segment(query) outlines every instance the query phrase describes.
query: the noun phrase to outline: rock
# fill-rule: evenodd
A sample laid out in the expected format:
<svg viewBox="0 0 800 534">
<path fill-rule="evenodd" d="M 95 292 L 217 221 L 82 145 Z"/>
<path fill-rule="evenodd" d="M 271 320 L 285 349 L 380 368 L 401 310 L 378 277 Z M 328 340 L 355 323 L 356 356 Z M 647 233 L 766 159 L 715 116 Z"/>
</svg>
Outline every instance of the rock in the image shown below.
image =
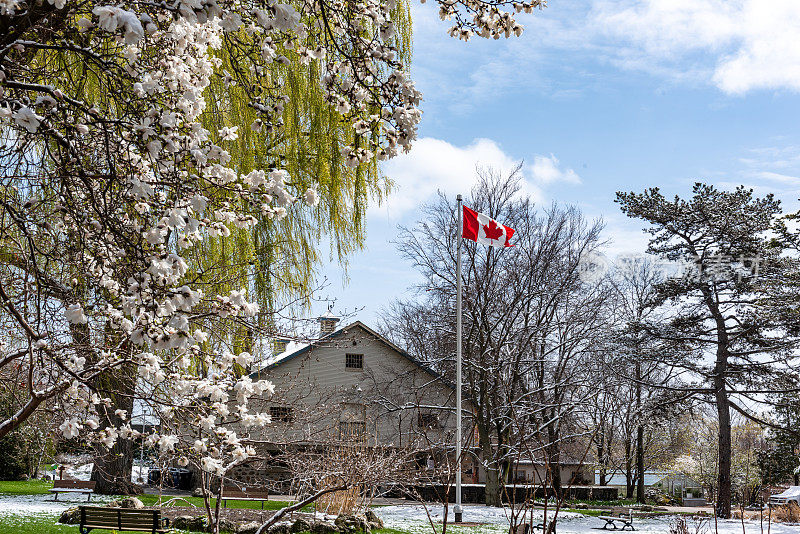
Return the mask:
<svg viewBox="0 0 800 534">
<path fill-rule="evenodd" d="M 311 532 L 315 534 L 332 534 L 340 532 L 340 528 L 334 523 L 327 521 L 319 521 L 314 523 L 311 527 Z"/>
<path fill-rule="evenodd" d="M 80 511 L 78 507 L 74 507 L 63 511 L 59 519 L 59 523 L 68 524 L 80 524 Z"/>
<path fill-rule="evenodd" d="M 291 528 L 292 524 L 288 522 L 280 522 L 271 526 L 268 530 L 268 534 L 288 534 L 291 532 Z"/>
<path fill-rule="evenodd" d="M 135 497 L 127 497 L 120 499 L 111 501 L 103 506 L 110 507 L 126 508 L 135 509 L 141 509 L 145 507 L 142 501 Z"/>
<path fill-rule="evenodd" d="M 369 524 L 364 516 L 342 514 L 337 517 L 334 524 L 343 532 L 364 532 L 369 533 L 371 530 Z"/>
<path fill-rule="evenodd" d="M 256 534 L 256 533 L 261 525 L 261 523 L 255 522 L 250 522 L 248 523 L 241 524 L 236 532 L 238 534 Z"/>
<path fill-rule="evenodd" d="M 291 525 L 290 532 L 294 533 L 303 532 L 307 532 L 311 530 L 311 523 L 307 520 L 303 518 L 299 518 Z"/>
<path fill-rule="evenodd" d="M 382 520 L 377 516 L 373 510 L 367 510 L 365 514 L 365 518 L 369 525 L 372 530 L 384 529 L 384 524 Z"/>
<path fill-rule="evenodd" d="M 589 505 L 586 503 L 577 503 L 572 507 L 575 509 L 589 509 Z"/>
<path fill-rule="evenodd" d="M 178 516 L 173 519 L 170 526 L 175 529 L 182 530 L 188 530 L 192 524 L 195 518 L 191 516 L 185 515 L 181 515 L 183 516 Z"/>
<path fill-rule="evenodd" d="M 640 511 L 647 512 L 652 512 L 653 510 L 653 506 L 649 505 L 641 505 L 640 510 Z"/>
<path fill-rule="evenodd" d="M 236 533 L 238 528 L 238 524 L 231 520 L 225 518 L 219 519 L 219 531 L 229 533 Z M 212 529 L 208 529 L 209 531 Z"/>
<path fill-rule="evenodd" d="M 203 497 L 205 491 L 203 487 L 199 486 L 197 488 L 196 487 L 192 493 L 193 498 L 194 497 Z"/>
<path fill-rule="evenodd" d="M 196 531 L 200 532 L 209 531 L 208 522 L 206 516 L 196 516 L 182 515 L 184 516 L 179 516 L 172 520 L 170 526 L 175 529 Z"/>
</svg>

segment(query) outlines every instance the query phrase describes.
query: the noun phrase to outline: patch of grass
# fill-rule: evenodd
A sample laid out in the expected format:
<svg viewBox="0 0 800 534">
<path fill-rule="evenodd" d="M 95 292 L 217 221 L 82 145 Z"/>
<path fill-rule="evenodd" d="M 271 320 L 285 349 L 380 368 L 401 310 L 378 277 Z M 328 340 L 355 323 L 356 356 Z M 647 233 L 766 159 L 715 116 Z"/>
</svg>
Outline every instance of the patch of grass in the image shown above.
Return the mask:
<svg viewBox="0 0 800 534">
<path fill-rule="evenodd" d="M 587 504 L 591 506 L 603 506 L 607 507 L 620 506 L 631 506 L 637 503 L 634 499 L 603 500 L 574 499 L 574 500 L 566 500 L 564 506 L 567 507 L 571 504 L 583 503 Z"/>
<path fill-rule="evenodd" d="M 49 489 L 53 487 L 51 482 L 36 480 L 31 480 L 27 481 L 0 481 L 0 494 L 30 495 L 41 494 L 49 494 Z"/>
<path fill-rule="evenodd" d="M 21 516 L 14 515 L 10 516 L 0 517 L 0 532 L 20 534 L 77 534 L 77 526 L 73 525 L 63 525 L 56 523 L 57 517 L 52 515 L 35 515 Z"/>
</svg>

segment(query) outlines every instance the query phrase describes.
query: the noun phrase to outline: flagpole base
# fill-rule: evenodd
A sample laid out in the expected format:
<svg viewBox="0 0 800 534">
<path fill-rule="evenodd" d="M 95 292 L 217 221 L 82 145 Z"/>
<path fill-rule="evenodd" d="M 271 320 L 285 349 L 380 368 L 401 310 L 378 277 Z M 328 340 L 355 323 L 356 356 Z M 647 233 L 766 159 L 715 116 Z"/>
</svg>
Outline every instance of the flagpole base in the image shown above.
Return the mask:
<svg viewBox="0 0 800 534">
<path fill-rule="evenodd" d="M 454 508 L 454 521 L 455 523 L 459 523 L 463 522 L 463 517 L 462 508 L 461 506 L 457 504 Z"/>
</svg>

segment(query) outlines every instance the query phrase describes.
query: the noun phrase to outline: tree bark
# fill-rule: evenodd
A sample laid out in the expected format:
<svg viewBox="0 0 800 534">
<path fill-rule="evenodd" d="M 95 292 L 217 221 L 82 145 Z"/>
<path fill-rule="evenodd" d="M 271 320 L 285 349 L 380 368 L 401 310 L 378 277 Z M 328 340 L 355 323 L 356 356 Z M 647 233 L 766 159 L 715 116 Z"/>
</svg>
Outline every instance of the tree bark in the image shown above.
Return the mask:
<svg viewBox="0 0 800 534">
<path fill-rule="evenodd" d="M 134 442 L 129 439 L 118 438 L 113 446 L 109 449 L 101 444 L 96 445 L 94 463 L 91 479 L 96 481 L 95 492 L 100 494 L 121 495 L 134 495 L 142 493 L 142 488 L 131 481 L 134 455 Z M 126 410 L 128 419 L 131 417 L 133 409 L 133 398 L 136 380 L 136 374 L 134 369 L 126 365 L 106 374 L 99 378 L 96 384 L 99 394 L 112 400 L 106 417 L 101 418 L 101 428 L 105 425 L 116 427 L 125 422 L 114 413 L 117 409 Z"/>
<path fill-rule="evenodd" d="M 605 437 L 604 426 L 602 423 L 599 427 L 597 442 L 597 453 L 599 468 L 599 483 L 601 486 L 605 486 L 607 482 L 607 462 L 605 450 Z"/>
<path fill-rule="evenodd" d="M 547 458 L 550 475 L 550 484 L 557 499 L 561 500 L 562 494 L 561 465 L 560 456 L 559 431 L 551 424 L 548 429 L 548 433 L 549 443 L 547 447 Z"/>
<path fill-rule="evenodd" d="M 630 498 L 633 496 L 635 485 L 633 473 L 633 469 L 632 446 L 630 434 L 626 431 L 625 446 L 625 465 L 626 487 L 626 497 Z"/>
<path fill-rule="evenodd" d="M 479 436 L 481 444 L 481 454 L 486 473 L 486 479 L 484 497 L 486 506 L 493 506 L 498 507 L 502 505 L 501 495 L 502 491 L 500 480 L 499 466 L 495 461 L 493 447 L 488 432 L 482 432 L 479 424 Z"/>
<path fill-rule="evenodd" d="M 637 503 L 645 503 L 645 488 L 644 483 L 645 479 L 644 458 L 644 427 L 640 424 L 637 428 L 636 460 L 637 484 L 636 499 Z"/>
<path fill-rule="evenodd" d="M 731 441 L 731 426 L 730 409 L 728 395 L 724 380 L 724 375 L 717 375 L 714 379 L 719 428 L 718 445 L 718 495 L 716 509 L 717 516 L 721 518 L 729 518 L 731 514 L 731 456 L 732 452 Z"/>
</svg>

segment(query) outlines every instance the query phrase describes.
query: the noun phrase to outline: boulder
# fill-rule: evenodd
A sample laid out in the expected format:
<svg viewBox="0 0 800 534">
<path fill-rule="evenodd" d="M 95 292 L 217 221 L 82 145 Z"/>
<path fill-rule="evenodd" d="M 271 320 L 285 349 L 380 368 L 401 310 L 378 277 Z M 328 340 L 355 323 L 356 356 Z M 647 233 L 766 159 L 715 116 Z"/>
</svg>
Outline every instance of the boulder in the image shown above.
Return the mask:
<svg viewBox="0 0 800 534">
<path fill-rule="evenodd" d="M 59 519 L 59 523 L 68 524 L 80 524 L 80 511 L 78 507 L 74 507 L 63 511 Z"/>
<path fill-rule="evenodd" d="M 238 529 L 238 524 L 231 520 L 222 517 L 219 521 L 219 532 L 231 533 L 235 534 Z M 210 527 L 207 531 L 211 531 Z"/>
<path fill-rule="evenodd" d="M 200 486 L 199 486 L 193 490 L 192 495 L 194 497 L 203 497 L 205 492 L 204 488 Z"/>
<path fill-rule="evenodd" d="M 332 534 L 341 532 L 339 527 L 335 523 L 327 521 L 318 521 L 311 525 L 311 532 L 315 534 Z"/>
<path fill-rule="evenodd" d="M 175 529 L 182 530 L 200 531 L 200 532 L 208 530 L 208 522 L 206 516 L 197 516 L 181 515 L 183 516 L 178 516 L 171 521 L 170 526 Z"/>
<path fill-rule="evenodd" d="M 111 501 L 103 506 L 110 507 L 126 508 L 135 509 L 141 509 L 145 507 L 141 500 L 135 497 L 127 497 L 120 499 Z"/>
<path fill-rule="evenodd" d="M 290 532 L 294 533 L 305 532 L 309 532 L 311 529 L 311 523 L 307 520 L 303 518 L 299 518 L 291 525 Z"/>
<path fill-rule="evenodd" d="M 255 522 L 249 522 L 247 523 L 241 524 L 236 532 L 238 534 L 256 534 L 256 533 L 261 525 L 261 523 Z"/>
<path fill-rule="evenodd" d="M 335 521 L 335 525 L 343 532 L 364 532 L 369 533 L 371 530 L 370 525 L 364 516 L 345 514 L 340 514 Z"/>
<path fill-rule="evenodd" d="M 290 534 L 292 524 L 288 522 L 280 522 L 271 526 L 268 530 L 268 534 Z"/>
<path fill-rule="evenodd" d="M 171 521 L 170 526 L 175 529 L 182 530 L 188 530 L 190 523 L 195 519 L 191 516 L 187 515 L 182 515 L 176 517 Z"/>
<path fill-rule="evenodd" d="M 377 515 L 373 510 L 370 509 L 365 512 L 365 518 L 369 525 L 372 530 L 378 530 L 384 528 L 384 523 Z"/>
</svg>

